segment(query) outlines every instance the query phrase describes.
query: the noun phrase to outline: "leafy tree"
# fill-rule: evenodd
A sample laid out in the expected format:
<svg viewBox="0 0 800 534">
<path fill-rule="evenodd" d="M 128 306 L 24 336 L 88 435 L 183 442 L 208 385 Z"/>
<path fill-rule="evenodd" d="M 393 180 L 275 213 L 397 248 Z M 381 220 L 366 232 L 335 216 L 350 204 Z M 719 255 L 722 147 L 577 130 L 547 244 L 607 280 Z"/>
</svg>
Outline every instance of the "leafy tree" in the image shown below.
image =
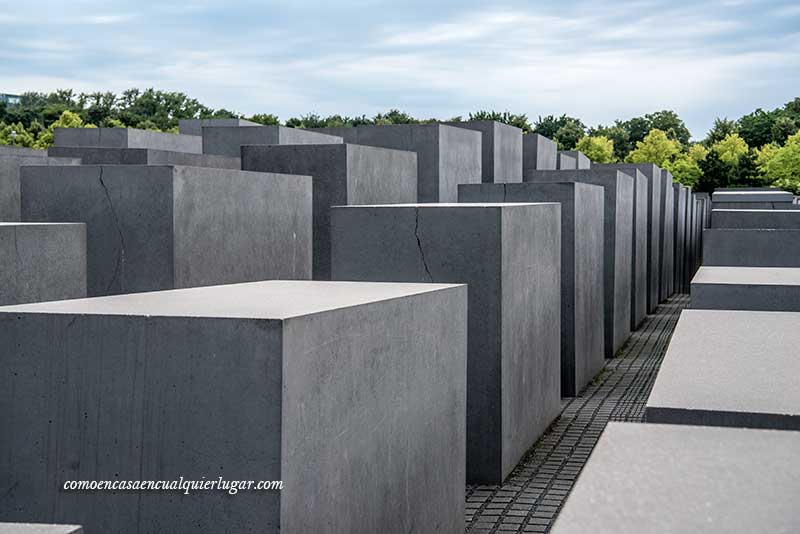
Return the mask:
<svg viewBox="0 0 800 534">
<path fill-rule="evenodd" d="M 256 114 L 246 119 L 253 122 L 264 125 L 280 125 L 279 119 L 276 115 L 270 114 Z"/>
<path fill-rule="evenodd" d="M 624 161 L 633 148 L 630 141 L 630 136 L 627 130 L 618 125 L 607 127 L 601 125 L 594 128 L 589 129 L 588 135 L 594 137 L 604 137 L 608 139 L 613 143 L 614 149 L 614 161 Z"/>
<path fill-rule="evenodd" d="M 706 158 L 709 152 L 707 148 L 701 144 L 697 143 L 690 146 L 688 152 L 688 156 L 693 160 L 698 163 Z"/>
<path fill-rule="evenodd" d="M 703 173 L 698 162 L 689 155 L 685 153 L 680 153 L 673 160 L 665 163 L 664 168 L 671 172 L 675 179 L 684 185 L 697 188 Z"/>
<path fill-rule="evenodd" d="M 652 129 L 645 137 L 643 141 L 637 142 L 636 149 L 629 154 L 627 161 L 634 163 L 653 163 L 663 168 L 667 168 L 669 163 L 673 161 L 681 152 L 681 146 L 679 142 L 669 138 L 665 132 L 657 129 Z"/>
<path fill-rule="evenodd" d="M 558 144 L 559 149 L 564 150 L 570 150 L 574 149 L 580 139 L 586 135 L 586 129 L 580 121 L 569 121 L 560 128 L 555 134 L 554 139 Z"/>
<path fill-rule="evenodd" d="M 35 138 L 30 134 L 22 123 L 18 122 L 9 124 L 0 123 L 0 144 L 5 145 L 10 145 L 24 147 L 33 147 L 35 143 Z"/>
<path fill-rule="evenodd" d="M 721 160 L 717 152 L 712 150 L 703 161 L 699 163 L 703 175 L 698 179 L 698 190 L 701 191 L 711 192 L 718 188 L 724 188 L 732 185 L 732 171 L 731 166 Z"/>
<path fill-rule="evenodd" d="M 773 140 L 773 127 L 779 115 L 776 111 L 767 112 L 758 107 L 755 111 L 740 118 L 738 122 L 738 133 L 748 146 L 758 148 L 768 143 Z"/>
<path fill-rule="evenodd" d="M 645 117 L 649 127 L 648 132 L 653 129 L 657 129 L 665 132 L 668 138 L 678 141 L 682 146 L 688 146 L 691 135 L 683 120 L 674 111 L 668 110 L 663 110 L 650 114 L 646 114 Z"/>
<path fill-rule="evenodd" d="M 374 124 L 415 124 L 420 122 L 420 121 L 407 114 L 396 109 L 391 109 L 387 114 L 378 114 L 373 119 Z"/>
<path fill-rule="evenodd" d="M 748 153 L 749 149 L 748 145 L 742 137 L 734 133 L 727 136 L 722 140 L 717 142 L 712 146 L 712 150 L 718 154 L 720 160 L 732 167 L 737 165 L 741 157 Z"/>
<path fill-rule="evenodd" d="M 91 124 L 85 124 L 80 116 L 76 113 L 67 110 L 62 113 L 58 120 L 54 122 L 45 130 L 40 133 L 35 143 L 35 148 L 45 149 L 51 146 L 54 141 L 54 129 L 59 127 L 66 128 L 94 128 L 95 126 Z"/>
<path fill-rule="evenodd" d="M 578 141 L 575 148 L 585 154 L 591 160 L 598 163 L 612 163 L 615 161 L 614 144 L 611 140 L 603 136 L 585 136 Z"/>
<path fill-rule="evenodd" d="M 791 191 L 796 194 L 800 194 L 800 131 L 788 138 L 784 146 L 777 149 L 770 149 L 760 154 L 764 157 L 758 159 L 758 167 L 765 181 L 775 186 Z"/>
<path fill-rule="evenodd" d="M 785 143 L 789 136 L 797 132 L 800 127 L 798 122 L 788 116 L 780 116 L 775 121 L 772 127 L 772 142 L 782 145 Z"/>
<path fill-rule="evenodd" d="M 533 128 L 525 114 L 518 115 L 507 112 L 485 111 L 477 111 L 477 112 L 469 114 L 469 120 L 491 120 L 514 126 L 523 130 L 523 133 L 529 133 Z"/>
<path fill-rule="evenodd" d="M 703 143 L 708 147 L 712 146 L 715 143 L 722 140 L 728 135 L 739 132 L 737 122 L 726 118 L 716 118 L 712 128 L 708 133 Z"/>
<path fill-rule="evenodd" d="M 544 117 L 540 117 L 534 123 L 533 132 L 549 138 L 558 142 L 561 150 L 572 149 L 580 138 L 586 134 L 586 127 L 583 122 L 576 118 L 565 115 L 557 117 L 551 115 Z M 561 131 L 562 140 L 559 140 L 559 131 Z"/>
</svg>

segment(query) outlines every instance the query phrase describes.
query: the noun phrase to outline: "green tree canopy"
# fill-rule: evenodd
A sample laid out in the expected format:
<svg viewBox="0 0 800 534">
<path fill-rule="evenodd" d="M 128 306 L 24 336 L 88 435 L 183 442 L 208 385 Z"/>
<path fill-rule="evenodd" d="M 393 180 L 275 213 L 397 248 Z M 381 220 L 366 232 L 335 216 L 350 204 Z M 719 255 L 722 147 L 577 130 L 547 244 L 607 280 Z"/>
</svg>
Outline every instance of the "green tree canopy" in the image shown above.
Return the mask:
<svg viewBox="0 0 800 534">
<path fill-rule="evenodd" d="M 612 163 L 616 161 L 613 141 L 603 136 L 585 136 L 578 141 L 575 148 L 585 154 L 591 160 L 598 163 Z"/>
</svg>

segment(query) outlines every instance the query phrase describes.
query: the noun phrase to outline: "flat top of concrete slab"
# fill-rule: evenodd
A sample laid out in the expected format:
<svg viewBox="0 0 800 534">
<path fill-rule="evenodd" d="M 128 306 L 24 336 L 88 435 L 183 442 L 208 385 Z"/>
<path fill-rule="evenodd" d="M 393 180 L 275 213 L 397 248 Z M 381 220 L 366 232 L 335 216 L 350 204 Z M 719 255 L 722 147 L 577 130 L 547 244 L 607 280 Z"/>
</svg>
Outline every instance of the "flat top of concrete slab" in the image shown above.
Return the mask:
<svg viewBox="0 0 800 534">
<path fill-rule="evenodd" d="M 77 525 L 49 524 L 10 523 L 0 523 L 0 534 L 78 534 L 82 532 L 82 527 Z"/>
<path fill-rule="evenodd" d="M 796 532 L 798 521 L 797 496 L 800 492 L 800 432 L 609 422 L 551 530 L 553 534 L 591 533 L 604 534 L 679 533 L 707 533 Z"/>
<path fill-rule="evenodd" d="M 797 386 L 797 378 L 800 374 L 800 313 L 714 310 L 685 310 L 680 317 L 646 406 L 690 410 L 800 415 L 800 390 Z"/>
<path fill-rule="evenodd" d="M 279 320 L 406 297 L 441 290 L 467 286 L 459 284 L 379 283 L 365 282 L 278 281 L 259 282 L 214 286 L 41 303 L 14 306 L 0 307 L 0 314 L 40 313 L 51 314 L 149 316 L 223 318 Z"/>
<path fill-rule="evenodd" d="M 713 213 L 720 212 L 725 212 L 736 213 L 740 212 L 751 213 L 751 212 L 758 213 L 779 213 L 800 214 L 800 210 L 790 209 L 791 210 L 773 209 L 734 209 L 720 208 L 716 208 L 712 210 Z"/>
<path fill-rule="evenodd" d="M 396 208 L 400 207 L 407 208 L 456 208 L 454 207 L 471 209 L 480 208 L 500 208 L 520 206 L 524 206 L 554 204 L 561 204 L 556 202 L 509 202 L 507 203 L 426 203 L 404 204 L 386 204 L 364 205 L 350 205 L 332 206 L 336 208 Z"/>
<path fill-rule="evenodd" d="M 692 280 L 692 284 L 724 284 L 747 285 L 800 285 L 800 268 L 775 268 L 769 267 L 765 268 L 751 267 L 720 267 L 702 266 Z"/>
<path fill-rule="evenodd" d="M 0 227 L 4 227 L 33 226 L 72 226 L 85 225 L 85 223 L 50 223 L 28 222 L 0 222 Z"/>
</svg>

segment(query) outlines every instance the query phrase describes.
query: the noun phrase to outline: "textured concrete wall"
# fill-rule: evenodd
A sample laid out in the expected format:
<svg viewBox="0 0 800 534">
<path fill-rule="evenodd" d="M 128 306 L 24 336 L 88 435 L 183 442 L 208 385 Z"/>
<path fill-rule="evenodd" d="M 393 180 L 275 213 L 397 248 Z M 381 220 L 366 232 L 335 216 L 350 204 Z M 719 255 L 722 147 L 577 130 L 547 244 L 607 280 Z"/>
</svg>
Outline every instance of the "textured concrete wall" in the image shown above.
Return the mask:
<svg viewBox="0 0 800 534">
<path fill-rule="evenodd" d="M 337 145 L 249 146 L 242 149 L 243 157 L 242 163 L 245 170 L 268 172 L 303 173 L 313 177 L 313 278 L 317 280 L 330 280 L 330 214 L 331 206 L 384 203 L 413 203 L 417 197 L 417 155 L 411 152 L 348 144 Z"/>
<path fill-rule="evenodd" d="M 604 272 L 605 282 L 604 305 L 605 339 L 604 344 L 607 357 L 612 357 L 628 339 L 631 330 L 632 276 L 633 239 L 634 179 L 619 171 L 594 165 L 591 170 L 555 171 L 532 171 L 524 176 L 525 182 L 580 182 L 604 187 Z"/>
<path fill-rule="evenodd" d="M 86 226 L 82 224 L 46 224 L 0 223 L 0 305 L 4 305 L 86 297 Z"/>
<path fill-rule="evenodd" d="M 775 267 L 800 267 L 800 230 L 786 229 L 719 229 L 706 229 L 704 233 L 703 256 L 703 264 L 710 266 Z"/>
<path fill-rule="evenodd" d="M 32 165 L 79 165 L 82 160 L 71 158 L 58 158 L 39 155 L 7 155 L 0 153 L 0 221 L 15 222 L 20 220 L 20 167 Z"/>
<path fill-rule="evenodd" d="M 685 310 L 679 319 L 647 403 L 646 416 L 648 422 L 713 426 L 727 426 L 800 430 L 800 390 L 796 385 L 796 378 L 800 373 L 800 361 L 797 357 L 797 349 L 800 343 L 800 313 L 768 312 Z"/>
<path fill-rule="evenodd" d="M 459 190 L 459 202 L 557 202 L 561 205 L 561 397 L 576 396 L 594 377 L 604 365 L 603 301 L 604 297 L 603 252 L 604 191 L 602 187 L 580 183 L 527 183 L 518 184 L 502 184 L 460 185 Z"/>
<path fill-rule="evenodd" d="M 764 228 L 783 229 L 800 229 L 800 211 L 796 210 L 712 210 L 711 224 L 712 228 L 729 228 L 752 229 Z"/>
<path fill-rule="evenodd" d="M 557 157 L 557 170 L 574 170 L 578 168 L 576 158 L 573 157 L 563 152 L 558 152 Z"/>
<path fill-rule="evenodd" d="M 502 482 L 529 448 L 542 434 L 560 411 L 560 206 L 556 204 L 418 204 L 403 206 L 369 206 L 339 207 L 332 209 L 332 276 L 337 280 L 440 282 L 468 283 L 469 287 L 469 331 L 467 391 L 467 479 L 476 482 Z"/>
<path fill-rule="evenodd" d="M 255 127 L 204 127 L 202 138 L 202 153 L 207 154 L 212 154 L 233 157 L 241 157 L 242 146 L 249 145 L 286 145 L 309 144 L 342 144 L 342 138 L 308 130 L 291 128 L 280 126 L 257 126 Z"/>
<path fill-rule="evenodd" d="M 260 124 L 243 119 L 179 119 L 179 133 L 189 135 L 202 136 L 202 127 L 244 127 L 261 126 Z"/>
<path fill-rule="evenodd" d="M 279 278 L 306 279 L 311 277 L 311 177 L 305 177 L 193 167 L 111 165 L 107 166 L 23 167 L 22 172 L 22 219 L 31 222 L 85 222 L 87 226 L 87 286 L 89 295 L 94 296 Z"/>
<path fill-rule="evenodd" d="M 712 267 L 703 265 L 698 271 L 691 284 L 691 307 L 697 309 L 719 309 L 765 311 L 800 311 L 800 269 L 794 268 Z"/>
<path fill-rule="evenodd" d="M 446 123 L 452 126 L 469 129 L 481 132 L 482 136 L 482 183 L 518 183 L 522 181 L 522 130 L 518 128 L 495 121 L 467 121 Z"/>
<path fill-rule="evenodd" d="M 660 301 L 664 301 L 673 294 L 675 230 L 675 199 L 672 174 L 666 170 L 662 170 L 662 180 L 661 209 L 662 217 L 659 230 L 660 238 L 660 272 L 659 295 Z"/>
<path fill-rule="evenodd" d="M 557 144 L 553 141 L 539 134 L 530 133 L 523 135 L 523 181 L 525 181 L 525 177 L 530 171 L 545 170 L 557 170 Z"/>
<path fill-rule="evenodd" d="M 1 312 L 0 363 L 5 372 L 0 377 L 0 483 L 9 490 L 0 501 L 0 516 L 12 520 L 70 521 L 83 524 L 89 533 L 304 532 L 424 532 L 433 524 L 450 533 L 464 530 L 467 289 L 460 285 L 342 284 L 274 281 L 4 308 Z M 223 491 L 194 491 L 187 495 L 148 491 L 65 492 L 59 489 L 64 480 L 173 480 L 193 480 L 283 480 L 283 491 L 244 491 L 232 496 Z"/>
<path fill-rule="evenodd" d="M 83 164 L 96 165 L 126 164 L 135 165 L 180 165 L 232 169 L 237 170 L 241 169 L 241 161 L 239 157 L 233 157 L 172 151 L 132 148 L 84 147 L 51 147 L 48 152 L 52 156 L 79 158 Z"/>
<path fill-rule="evenodd" d="M 158 132 L 129 128 L 54 128 L 54 146 L 101 147 L 126 148 L 140 148 L 195 153 L 202 153 L 202 138 L 195 136 Z"/>
<path fill-rule="evenodd" d="M 592 164 L 591 160 L 583 153 L 579 151 L 575 150 L 569 151 L 561 151 L 558 153 L 564 154 L 575 159 L 576 163 L 577 169 L 590 169 Z"/>
</svg>

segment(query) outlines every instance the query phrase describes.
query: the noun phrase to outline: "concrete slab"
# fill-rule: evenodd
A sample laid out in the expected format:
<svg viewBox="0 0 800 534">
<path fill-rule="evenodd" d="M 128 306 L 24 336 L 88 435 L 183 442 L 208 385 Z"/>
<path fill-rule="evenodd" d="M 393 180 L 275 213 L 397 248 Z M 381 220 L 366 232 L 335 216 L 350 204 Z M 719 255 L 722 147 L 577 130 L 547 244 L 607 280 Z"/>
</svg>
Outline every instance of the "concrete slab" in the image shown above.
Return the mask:
<svg viewBox="0 0 800 534">
<path fill-rule="evenodd" d="M 687 188 L 678 183 L 673 183 L 673 194 L 675 199 L 674 218 L 674 233 L 673 278 L 673 293 L 684 293 L 684 278 L 686 238 L 686 202 Z"/>
<path fill-rule="evenodd" d="M 130 128 L 54 128 L 54 146 L 93 147 L 140 148 L 195 153 L 202 153 L 202 139 L 196 136 L 159 132 Z"/>
<path fill-rule="evenodd" d="M 728 202 L 722 203 L 716 202 L 712 202 L 712 209 L 775 209 L 779 210 L 796 209 L 800 209 L 796 203 L 782 201 L 780 202 Z"/>
<path fill-rule="evenodd" d="M 633 275 L 633 241 L 634 179 L 619 171 L 596 165 L 590 170 L 556 171 L 530 171 L 525 177 L 526 182 L 542 183 L 557 182 L 577 182 L 604 186 L 604 244 L 604 307 L 605 339 L 604 344 L 607 357 L 613 357 L 630 336 L 632 320 L 632 311 L 636 294 L 632 291 Z"/>
<path fill-rule="evenodd" d="M 662 534 L 682 532 L 708 533 L 795 532 L 797 525 L 797 509 L 795 496 L 800 492 L 800 433 L 778 431 L 609 422 L 550 531 L 554 534 L 638 534 L 643 533 Z"/>
<path fill-rule="evenodd" d="M 687 187 L 686 198 L 686 212 L 684 252 L 683 279 L 683 293 L 690 293 L 690 284 L 694 274 L 693 264 L 694 258 L 693 249 L 694 251 L 694 239 L 695 235 L 694 230 L 694 195 L 691 187 Z"/>
<path fill-rule="evenodd" d="M 20 221 L 20 167 L 27 165 L 81 165 L 81 159 L 46 157 L 46 151 L 43 155 L 14 155 L 0 153 L 0 221 L 13 222 Z"/>
<path fill-rule="evenodd" d="M 579 151 L 575 150 L 569 151 L 561 151 L 558 153 L 564 154 L 575 159 L 576 163 L 577 169 L 590 169 L 592 164 L 591 160 L 583 153 Z"/>
<path fill-rule="evenodd" d="M 703 202 L 703 210 L 702 227 L 703 229 L 711 227 L 711 199 L 709 194 L 704 192 L 696 193 L 697 197 Z"/>
<path fill-rule="evenodd" d="M 711 222 L 711 228 L 765 229 L 800 229 L 800 210 L 740 210 L 716 209 L 712 211 Z"/>
<path fill-rule="evenodd" d="M 704 230 L 703 259 L 703 264 L 709 266 L 772 267 L 800 267 L 800 230 L 784 229 L 741 229 L 715 228 Z"/>
<path fill-rule="evenodd" d="M 557 170 L 573 170 L 577 169 L 577 162 L 576 158 L 569 155 L 561 151 L 557 155 Z"/>
<path fill-rule="evenodd" d="M 800 313 L 698 310 L 684 310 L 679 320 L 647 403 L 646 416 L 648 422 L 678 424 L 800 430 L 800 390 L 796 386 L 796 378 L 800 372 L 800 360 L 796 357 L 800 342 Z"/>
<path fill-rule="evenodd" d="M 84 147 L 51 147 L 48 152 L 52 156 L 79 158 L 83 164 L 98 165 L 124 164 L 135 165 L 177 165 L 232 169 L 241 170 L 241 159 L 237 157 L 232 157 L 171 151 L 134 148 Z"/>
<path fill-rule="evenodd" d="M 46 157 L 48 151 L 10 145 L 0 145 L 0 156 L 17 156 L 40 157 Z"/>
<path fill-rule="evenodd" d="M 87 287 L 89 296 L 95 296 L 280 278 L 307 279 L 311 274 L 311 177 L 180 166 L 138 166 L 130 165 L 84 166 L 23 166 L 21 179 L 22 219 L 28 222 L 85 222 L 87 226 Z"/>
<path fill-rule="evenodd" d="M 330 209 L 332 205 L 350 205 L 399 202 L 414 202 L 417 197 L 417 155 L 411 152 L 348 144 L 330 145 L 248 146 L 242 148 L 244 169 L 262 172 L 304 173 L 313 177 L 313 279 L 328 280 L 331 274 Z M 470 134 L 475 132 L 460 130 Z"/>
<path fill-rule="evenodd" d="M 482 133 L 482 183 L 518 183 L 522 181 L 522 130 L 518 128 L 495 121 L 466 121 L 445 123 L 453 126 L 478 131 Z"/>
<path fill-rule="evenodd" d="M 467 388 L 467 480 L 473 482 L 501 482 L 560 412 L 560 204 L 545 204 L 425 204 L 337 207 L 332 210 L 332 277 L 337 280 L 420 282 L 453 282 L 469 284 L 469 331 Z"/>
<path fill-rule="evenodd" d="M 202 153 L 207 154 L 212 154 L 233 157 L 241 157 L 242 146 L 249 145 L 278 145 L 339 144 L 343 142 L 341 137 L 324 134 L 306 129 L 293 128 L 277 126 L 229 127 L 203 127 L 202 144 Z"/>
<path fill-rule="evenodd" d="M 662 215 L 659 226 L 660 266 L 659 301 L 663 302 L 674 293 L 674 258 L 675 236 L 675 191 L 672 174 L 666 170 L 662 170 L 661 191 L 661 211 Z"/>
<path fill-rule="evenodd" d="M 523 134 L 523 182 L 525 176 L 529 171 L 544 170 L 556 170 L 557 166 L 557 146 L 556 142 L 539 134 L 533 133 Z"/>
<path fill-rule="evenodd" d="M 0 305 L 4 305 L 86 297 L 86 226 L 82 224 L 46 224 L 0 223 Z"/>
<path fill-rule="evenodd" d="M 77 525 L 37 524 L 27 523 L 0 523 L 0 534 L 83 534 L 83 530 L 81 526 Z"/>
<path fill-rule="evenodd" d="M 703 266 L 698 271 L 691 284 L 691 307 L 697 309 L 720 309 L 766 311 L 800 311 L 800 268 L 715 267 Z"/>
<path fill-rule="evenodd" d="M 348 142 L 363 145 L 415 152 L 417 156 L 417 202 L 457 202 L 458 184 L 465 183 L 481 183 L 483 174 L 483 147 L 482 134 L 474 130 L 437 123 L 433 124 L 367 125 L 352 128 L 328 128 L 319 130 L 343 135 Z M 395 200 L 383 200 L 379 202 L 395 202 Z"/>
<path fill-rule="evenodd" d="M 721 204 L 726 203 L 753 202 L 791 202 L 793 198 L 792 194 L 788 192 L 779 190 L 757 190 L 752 189 L 748 190 L 733 190 L 715 191 L 712 196 L 712 202 Z"/>
<path fill-rule="evenodd" d="M 540 183 L 528 182 L 519 184 L 480 184 L 459 186 L 459 202 L 557 202 L 561 205 L 561 397 L 575 397 L 604 366 L 604 333 L 603 329 L 604 299 L 603 255 L 604 189 L 599 186 L 573 182 L 563 183 Z"/>
<path fill-rule="evenodd" d="M 467 287 L 435 284 L 357 284 L 298 281 L 271 281 L 0 308 L 0 365 L 5 371 L 0 377 L 0 484 L 11 489 L 0 502 L 0 516 L 10 520 L 66 521 L 82 523 L 88 532 L 140 533 L 255 532 L 424 532 L 432 524 L 447 532 L 464 531 Z M 241 491 L 234 496 L 220 489 L 168 494 L 158 491 L 63 491 L 63 480 L 179 480 L 282 480 L 282 491 Z"/>
<path fill-rule="evenodd" d="M 202 136 L 202 128 L 215 126 L 230 127 L 243 127 L 262 126 L 261 124 L 243 119 L 179 119 L 179 133 L 189 135 Z"/>
</svg>

